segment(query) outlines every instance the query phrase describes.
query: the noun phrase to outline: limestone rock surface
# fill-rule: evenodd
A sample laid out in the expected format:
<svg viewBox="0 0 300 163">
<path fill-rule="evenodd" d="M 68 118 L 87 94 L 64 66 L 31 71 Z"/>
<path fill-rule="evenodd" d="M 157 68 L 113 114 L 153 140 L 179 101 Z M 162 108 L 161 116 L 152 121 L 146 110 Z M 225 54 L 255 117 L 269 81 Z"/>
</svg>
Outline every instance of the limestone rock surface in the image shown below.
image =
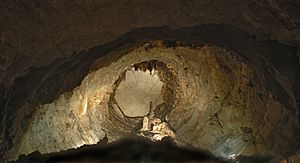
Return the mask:
<svg viewBox="0 0 300 163">
<path fill-rule="evenodd" d="M 294 144 L 293 129 L 298 127 L 297 120 L 288 109 L 275 98 L 271 91 L 264 85 L 269 82 L 260 71 L 253 67 L 250 62 L 240 57 L 234 52 L 214 46 L 207 45 L 194 47 L 179 45 L 173 48 L 168 47 L 166 43 L 159 41 L 148 43 L 122 54 L 120 58 L 105 67 L 97 68 L 103 58 L 98 59 L 81 84 L 72 91 L 64 93 L 51 103 L 38 106 L 33 114 L 30 125 L 20 141 L 16 143 L 10 157 L 14 158 L 21 154 L 28 154 L 36 150 L 42 153 L 49 153 L 78 147 L 85 144 L 95 144 L 106 135 L 109 142 L 137 134 L 138 130 L 142 128 L 142 118 L 133 118 L 124 116 L 113 99 L 120 76 L 134 65 L 141 63 L 151 63 L 155 60 L 165 64 L 168 69 L 162 69 L 158 72 L 165 82 L 173 77 L 172 81 L 176 81 L 171 91 L 175 93 L 174 98 L 174 104 L 158 110 L 158 115 L 168 109 L 165 119 L 174 130 L 178 140 L 197 148 L 207 150 L 218 156 L 228 157 L 234 154 L 253 155 L 263 155 L 277 157 L 288 155 Z M 163 76 L 168 73 L 174 76 Z M 170 97 L 165 94 L 163 98 Z"/>
</svg>

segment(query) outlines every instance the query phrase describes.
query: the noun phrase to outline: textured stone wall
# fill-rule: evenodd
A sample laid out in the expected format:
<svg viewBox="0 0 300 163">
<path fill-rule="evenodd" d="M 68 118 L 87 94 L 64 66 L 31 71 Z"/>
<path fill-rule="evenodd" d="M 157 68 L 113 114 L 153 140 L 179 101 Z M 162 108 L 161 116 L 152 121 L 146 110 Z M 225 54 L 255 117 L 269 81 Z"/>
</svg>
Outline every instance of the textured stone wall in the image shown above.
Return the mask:
<svg viewBox="0 0 300 163">
<path fill-rule="evenodd" d="M 42 153 L 55 152 L 78 147 L 85 144 L 95 144 L 107 134 L 109 142 L 118 140 L 127 136 L 135 135 L 141 127 L 141 118 L 126 118 L 115 105 L 110 102 L 116 82 L 121 74 L 135 64 L 155 59 L 163 63 L 175 73 L 178 81 L 176 91 L 176 99 L 172 111 L 167 114 L 167 121 L 176 133 L 177 139 L 185 144 L 189 144 L 197 148 L 211 151 L 213 154 L 224 157 L 228 157 L 233 154 L 256 155 L 271 156 L 281 158 L 289 153 L 295 139 L 291 134 L 294 127 L 298 127 L 295 117 L 291 116 L 292 112 L 288 111 L 279 101 L 275 99 L 271 91 L 265 88 L 265 83 L 272 82 L 264 78 L 264 74 L 259 73 L 250 63 L 233 52 L 213 46 L 203 46 L 193 47 L 177 45 L 173 48 L 168 47 L 164 42 L 156 41 L 121 54 L 121 58 L 112 62 L 109 66 L 97 69 L 97 64 L 101 63 L 102 58 L 95 62 L 94 67 L 77 88 L 62 95 L 52 103 L 39 106 L 35 108 L 29 128 L 19 141 L 17 141 L 9 155 L 14 158 L 21 154 L 27 154 L 36 150 Z M 159 111 L 164 112 L 164 108 Z"/>
<path fill-rule="evenodd" d="M 22 75 L 31 67 L 42 67 L 48 65 L 59 58 L 65 58 L 96 46 L 103 45 L 116 39 L 127 32 L 143 27 L 157 27 L 166 26 L 171 28 L 175 28 L 213 23 L 216 24 L 230 24 L 238 28 L 248 31 L 260 39 L 275 39 L 288 44 L 296 46 L 299 45 L 299 4 L 296 0 L 292 1 L 271 0 L 267 1 L 263 0 L 252 0 L 246 1 L 232 0 L 222 1 L 224 0 L 201 1 L 197 0 L 181 1 L 162 1 L 158 2 L 150 0 L 128 1 L 124 0 L 108 1 L 98 1 L 90 0 L 69 2 L 68 0 L 44 1 L 43 2 L 22 0 L 18 1 L 2 0 L 0 10 L 1 20 L 0 41 L 1 56 L 0 60 L 1 74 L 0 79 L 7 84 L 11 83 L 18 76 Z"/>
<path fill-rule="evenodd" d="M 146 0 L 134 1 L 119 0 L 113 1 L 101 1 L 87 0 L 70 2 L 66 0 L 41 1 L 22 1 L 0 0 L 0 123 L 0 159 L 15 144 L 26 131 L 35 108 L 51 103 L 56 100 L 63 94 L 77 87 L 88 73 L 94 60 L 106 56 L 110 52 L 143 42 L 155 39 L 169 40 L 172 44 L 177 39 L 193 46 L 207 43 L 226 48 L 236 52 L 254 67 L 256 73 L 264 74 L 264 80 L 273 82 L 264 83 L 264 87 L 271 92 L 272 96 L 267 108 L 274 107 L 278 110 L 282 110 L 281 114 L 276 114 L 269 110 L 267 120 L 280 124 L 286 124 L 287 127 L 278 128 L 277 135 L 283 131 L 294 128 L 293 132 L 283 132 L 299 139 L 293 143 L 299 147 L 285 147 L 292 150 L 299 150 L 300 135 L 299 128 L 288 124 L 292 123 L 288 111 L 299 120 L 300 92 L 299 37 L 299 27 L 300 21 L 299 10 L 299 2 L 295 0 L 251 0 L 247 1 L 229 0 L 223 0 L 201 1 L 197 0 L 181 1 L 150 1 Z M 269 131 L 272 126 L 268 123 L 263 123 L 264 134 L 275 143 L 269 147 L 279 149 L 285 140 L 273 138 L 273 133 Z M 95 70 L 110 65 L 111 61 L 118 59 L 120 57 L 117 53 L 105 58 L 107 60 L 95 65 Z M 255 151 L 258 145 L 249 145 L 249 153 Z M 251 133 L 248 128 L 244 128 L 245 132 Z M 220 116 L 225 116 L 221 111 Z M 261 143 L 264 139 L 259 139 Z"/>
</svg>

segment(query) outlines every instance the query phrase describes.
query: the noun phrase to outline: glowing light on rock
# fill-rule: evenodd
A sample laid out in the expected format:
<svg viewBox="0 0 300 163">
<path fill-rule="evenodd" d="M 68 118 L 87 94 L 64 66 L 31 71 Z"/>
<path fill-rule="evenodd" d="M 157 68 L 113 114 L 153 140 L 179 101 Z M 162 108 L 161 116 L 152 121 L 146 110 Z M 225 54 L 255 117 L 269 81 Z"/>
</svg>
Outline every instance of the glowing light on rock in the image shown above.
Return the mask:
<svg viewBox="0 0 300 163">
<path fill-rule="evenodd" d="M 156 74 L 156 71 L 151 71 L 147 70 L 144 72 L 140 70 L 136 71 L 133 67 L 131 70 L 126 72 L 126 76 L 124 80 L 120 84 L 116 91 L 115 98 L 120 108 L 125 115 L 129 117 L 141 117 L 146 115 L 150 112 L 150 107 L 154 108 L 158 105 L 162 103 L 163 101 L 161 94 L 163 83 Z"/>
</svg>

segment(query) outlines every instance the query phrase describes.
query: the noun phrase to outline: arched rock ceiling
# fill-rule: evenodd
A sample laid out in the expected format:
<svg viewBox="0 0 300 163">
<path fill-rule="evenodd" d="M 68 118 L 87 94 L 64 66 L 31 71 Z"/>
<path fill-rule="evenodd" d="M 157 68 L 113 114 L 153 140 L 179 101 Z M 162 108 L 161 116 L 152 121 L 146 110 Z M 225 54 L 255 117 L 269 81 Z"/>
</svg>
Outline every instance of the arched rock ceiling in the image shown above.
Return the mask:
<svg viewBox="0 0 300 163">
<path fill-rule="evenodd" d="M 49 103 L 58 98 L 63 92 L 70 91 L 79 85 L 88 72 L 93 61 L 100 57 L 107 57 L 106 60 L 116 60 L 119 56 L 106 56 L 108 52 L 131 47 L 150 40 L 157 39 L 170 40 L 171 47 L 175 40 L 179 40 L 192 46 L 207 43 L 230 49 L 245 59 L 262 72 L 267 79 L 273 81 L 264 86 L 289 110 L 297 114 L 300 102 L 300 76 L 299 57 L 300 23 L 299 2 L 295 0 L 286 1 L 278 0 L 257 0 L 241 1 L 235 0 L 221 1 L 162 1 L 158 2 L 145 0 L 137 1 L 95 1 L 91 0 L 77 1 L 72 4 L 68 1 L 19 1 L 1 0 L 0 5 L 0 82 L 1 126 L 1 151 L 9 149 L 17 136 L 25 132 L 29 120 L 36 105 Z M 100 66 L 108 66 L 110 62 L 104 62 Z"/>
<path fill-rule="evenodd" d="M 128 136 L 137 134 L 141 126 L 142 118 L 131 119 L 121 113 L 118 107 L 123 108 L 127 105 L 119 105 L 123 102 L 129 104 L 139 104 L 140 101 L 127 102 L 124 97 L 113 103 L 112 97 L 115 93 L 116 82 L 124 71 L 132 69 L 132 65 L 145 62 L 145 67 L 152 65 L 158 69 L 158 74 L 165 74 L 169 72 L 174 75 L 160 75 L 163 82 L 177 81 L 168 88 L 175 96 L 162 95 L 165 102 L 168 98 L 174 98 L 174 104 L 172 99 L 163 106 L 157 107 L 154 111 L 157 117 L 168 118 L 166 120 L 175 131 L 177 141 L 192 145 L 197 148 L 207 150 L 218 156 L 227 157 L 233 154 L 258 155 L 277 157 L 284 157 L 294 152 L 296 145 L 292 143 L 297 140 L 293 135 L 293 128 L 298 128 L 296 118 L 291 110 L 279 102 L 277 98 L 265 85 L 275 82 L 264 76 L 264 72 L 233 52 L 213 46 L 183 46 L 178 42 L 173 48 L 159 40 L 141 45 L 132 50 L 112 52 L 107 56 L 120 55 L 120 59 L 112 61 L 107 67 L 102 67 L 102 62 L 109 62 L 104 58 L 100 58 L 93 64 L 92 68 L 78 87 L 69 92 L 65 92 L 51 103 L 37 106 L 23 106 L 23 110 L 35 110 L 29 125 L 24 135 L 18 135 L 13 146 L 13 150 L 9 153 L 13 159 L 20 154 L 28 154 L 36 150 L 42 153 L 47 153 L 74 148 L 87 144 L 95 144 L 107 134 L 109 143 Z M 165 69 L 160 67 L 157 61 L 166 65 Z M 146 61 L 156 60 L 149 65 Z M 18 131 L 22 129 L 17 126 L 13 126 Z M 24 121 L 21 115 L 16 116 Z M 149 84 L 148 88 L 156 85 Z M 126 75 L 123 80 L 130 76 Z"/>
<path fill-rule="evenodd" d="M 300 16 L 299 15 L 299 2 L 296 0 L 285 1 L 281 0 L 251 0 L 247 1 L 231 0 L 222 1 L 222 0 L 201 1 L 197 0 L 181 1 L 160 1 L 144 0 L 134 1 L 120 0 L 112 1 L 108 0 L 96 1 L 92 0 L 78 1 L 71 3 L 67 0 L 45 1 L 19 1 L 1 0 L 0 5 L 1 24 L 0 31 L 1 55 L 0 59 L 1 67 L 0 80 L 4 80 L 8 83 L 18 76 L 25 73 L 31 67 L 42 67 L 48 65 L 59 58 L 66 58 L 96 46 L 103 45 L 116 39 L 126 33 L 142 27 L 158 27 L 165 26 L 173 29 L 177 28 L 211 23 L 216 24 L 229 24 L 246 31 L 256 36 L 259 40 L 272 39 L 291 45 L 295 46 L 299 45 L 300 36 L 299 31 Z"/>
</svg>

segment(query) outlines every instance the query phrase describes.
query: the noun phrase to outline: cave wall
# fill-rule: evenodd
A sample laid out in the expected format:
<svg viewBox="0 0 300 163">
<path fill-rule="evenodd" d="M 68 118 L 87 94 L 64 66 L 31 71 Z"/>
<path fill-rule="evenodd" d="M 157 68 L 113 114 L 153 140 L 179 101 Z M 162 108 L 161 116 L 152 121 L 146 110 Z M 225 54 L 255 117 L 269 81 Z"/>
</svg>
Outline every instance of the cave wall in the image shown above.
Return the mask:
<svg viewBox="0 0 300 163">
<path fill-rule="evenodd" d="M 28 123 L 36 105 L 50 103 L 64 92 L 69 91 L 79 85 L 90 68 L 93 60 L 104 56 L 110 51 L 132 44 L 138 44 L 152 39 L 183 40 L 188 43 L 193 44 L 210 43 L 233 50 L 264 72 L 266 78 L 275 82 L 266 86 L 283 105 L 297 116 L 300 98 L 299 93 L 300 87 L 296 84 L 300 82 L 299 51 L 299 2 L 274 0 L 266 1 L 253 0 L 249 1 L 171 1 L 166 2 L 138 1 L 133 2 L 123 1 L 77 1 L 71 4 L 66 1 L 50 1 L 44 2 L 30 1 L 8 1 L 2 0 L 0 7 L 0 50 L 1 54 L 0 58 L 1 122 L 1 151 L 5 151 L 11 147 L 16 136 L 23 134 L 27 129 Z M 103 68 L 111 62 L 102 63 Z M 32 108 L 27 110 L 23 108 Z"/>
<path fill-rule="evenodd" d="M 299 46 L 299 2 L 295 1 L 290 1 L 272 0 L 268 1 L 258 0 L 242 1 L 234 0 L 220 1 L 216 0 L 210 1 L 179 1 L 157 2 L 144 0 L 131 2 L 122 0 L 116 1 L 95 1 L 91 0 L 83 1 L 78 0 L 73 3 L 66 1 L 46 1 L 42 2 L 21 0 L 17 1 L 1 0 L 1 53 L 1 75 L 0 79 L 7 84 L 11 83 L 16 77 L 26 73 L 29 67 L 42 67 L 48 65 L 59 58 L 65 58 L 89 49 L 96 46 L 103 45 L 116 39 L 122 35 L 137 28 L 148 27 L 158 27 L 165 26 L 173 29 L 188 26 L 194 26 L 204 24 L 229 24 L 249 32 L 260 40 L 274 39 L 287 44 L 295 46 Z"/>
<path fill-rule="evenodd" d="M 167 113 L 167 121 L 176 132 L 177 140 L 201 149 L 207 150 L 218 156 L 227 157 L 234 154 L 255 155 L 278 157 L 283 157 L 290 154 L 295 147 L 294 143 L 295 139 L 292 134 L 293 128 L 298 127 L 296 118 L 291 111 L 278 101 L 271 91 L 264 87 L 273 82 L 264 76 L 258 67 L 254 67 L 251 63 L 231 51 L 213 46 L 204 45 L 194 47 L 177 45 L 169 48 L 168 44 L 160 41 L 154 41 L 140 46 L 131 51 L 119 53 L 123 56 L 108 66 L 97 69 L 105 59 L 101 58 L 92 66 L 92 70 L 87 75 L 78 87 L 71 91 L 64 93 L 57 99 L 50 103 L 32 108 L 32 106 L 22 108 L 26 110 L 35 110 L 25 135 L 18 135 L 12 150 L 9 154 L 12 159 L 16 158 L 21 154 L 28 154 L 35 151 L 43 153 L 48 153 L 80 147 L 85 144 L 95 144 L 107 134 L 109 143 L 128 136 L 133 136 L 141 126 L 142 118 L 131 119 L 123 115 L 114 104 L 110 102 L 116 82 L 121 74 L 134 64 L 154 59 L 164 63 L 176 74 L 176 100 L 171 112 Z M 140 103 L 133 100 L 132 103 Z"/>
</svg>

